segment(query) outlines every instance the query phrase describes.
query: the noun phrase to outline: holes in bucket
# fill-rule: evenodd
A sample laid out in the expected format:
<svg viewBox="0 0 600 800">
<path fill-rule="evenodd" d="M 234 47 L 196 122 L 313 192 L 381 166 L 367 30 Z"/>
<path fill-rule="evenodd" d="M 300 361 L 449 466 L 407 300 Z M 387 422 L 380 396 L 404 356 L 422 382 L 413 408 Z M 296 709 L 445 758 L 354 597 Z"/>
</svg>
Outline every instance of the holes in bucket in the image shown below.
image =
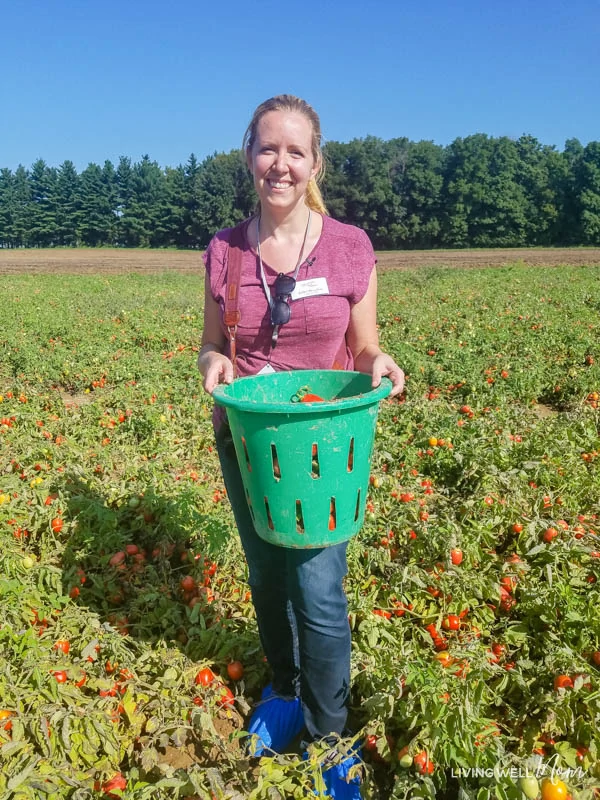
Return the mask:
<svg viewBox="0 0 600 800">
<path fill-rule="evenodd" d="M 347 467 L 347 472 L 353 472 L 354 454 L 354 436 L 350 440 Z"/>
<path fill-rule="evenodd" d="M 312 456 L 311 477 L 315 479 L 320 477 L 320 466 L 319 459 L 318 446 L 315 442 L 312 445 L 311 458 Z"/>
<path fill-rule="evenodd" d="M 251 499 L 248 491 L 246 488 L 245 492 L 248 506 L 253 522 L 255 519 L 254 512 L 252 506 Z"/>
<path fill-rule="evenodd" d="M 271 453 L 273 469 L 273 477 L 277 480 L 281 480 L 281 472 L 276 446 L 275 444 L 271 444 Z"/>
<path fill-rule="evenodd" d="M 331 496 L 330 505 L 329 517 L 328 530 L 335 530 L 336 526 L 336 513 L 335 498 Z"/>
<path fill-rule="evenodd" d="M 265 495 L 264 500 L 265 508 L 267 516 L 267 520 L 268 526 L 270 530 L 274 530 L 274 526 L 270 511 L 268 500 L 268 499 Z"/>
<path fill-rule="evenodd" d="M 355 523 L 358 520 L 360 507 L 361 491 L 359 487 L 357 494 L 357 497 L 355 511 L 354 519 Z"/>
<path fill-rule="evenodd" d="M 302 511 L 302 505 L 300 500 L 296 500 L 296 531 L 299 533 L 304 533 L 305 531 L 303 516 Z"/>
<path fill-rule="evenodd" d="M 242 436 L 241 439 L 242 444 L 246 463 L 246 467 L 250 473 L 252 469 L 250 462 L 249 455 L 246 443 L 245 437 Z"/>
</svg>

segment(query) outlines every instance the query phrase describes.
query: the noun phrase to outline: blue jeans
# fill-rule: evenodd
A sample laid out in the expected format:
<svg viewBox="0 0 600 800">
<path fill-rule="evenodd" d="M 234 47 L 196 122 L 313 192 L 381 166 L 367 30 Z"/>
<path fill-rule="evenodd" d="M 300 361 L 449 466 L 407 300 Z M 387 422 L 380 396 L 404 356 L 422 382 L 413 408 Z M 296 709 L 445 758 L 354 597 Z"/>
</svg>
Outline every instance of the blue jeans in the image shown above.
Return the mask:
<svg viewBox="0 0 600 800">
<path fill-rule="evenodd" d="M 225 484 L 249 568 L 249 581 L 262 646 L 273 673 L 273 688 L 279 694 L 290 697 L 300 696 L 309 739 L 345 734 L 350 687 L 350 666 L 351 638 L 343 579 L 347 572 L 346 542 L 319 549 L 293 549 L 273 545 L 258 537 L 249 511 L 229 426 L 225 423 L 216 434 L 216 442 Z"/>
</svg>

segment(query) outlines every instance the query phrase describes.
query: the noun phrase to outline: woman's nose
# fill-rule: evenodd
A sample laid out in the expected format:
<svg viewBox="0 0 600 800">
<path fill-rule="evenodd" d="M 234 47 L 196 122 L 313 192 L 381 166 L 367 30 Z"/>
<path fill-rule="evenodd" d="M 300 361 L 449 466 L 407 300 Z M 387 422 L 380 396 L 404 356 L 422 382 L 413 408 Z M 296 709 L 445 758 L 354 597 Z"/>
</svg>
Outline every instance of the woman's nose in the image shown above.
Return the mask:
<svg viewBox="0 0 600 800">
<path fill-rule="evenodd" d="M 287 153 L 284 151 L 279 151 L 276 158 L 275 167 L 279 172 L 285 172 L 287 169 Z"/>
</svg>

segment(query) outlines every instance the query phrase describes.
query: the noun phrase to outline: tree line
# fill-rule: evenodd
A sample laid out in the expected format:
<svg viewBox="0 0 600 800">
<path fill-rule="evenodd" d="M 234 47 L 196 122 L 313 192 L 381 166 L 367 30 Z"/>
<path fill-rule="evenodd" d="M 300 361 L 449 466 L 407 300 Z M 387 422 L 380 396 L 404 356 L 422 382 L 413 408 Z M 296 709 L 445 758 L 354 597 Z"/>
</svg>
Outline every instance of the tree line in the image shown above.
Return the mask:
<svg viewBox="0 0 600 800">
<path fill-rule="evenodd" d="M 442 146 L 429 141 L 414 142 L 404 138 L 385 140 L 372 136 L 343 143 L 332 141 L 324 147 L 326 170 L 322 190 L 331 216 L 365 229 L 377 249 L 421 249 L 438 248 L 600 245 L 600 141 L 583 145 L 576 139 L 568 139 L 562 152 L 526 134 L 517 139 L 476 134 Z M 256 204 L 255 191 L 239 150 L 226 153 L 216 153 L 200 161 L 192 154 L 185 165 L 162 168 L 146 154 L 137 162 L 122 156 L 116 166 L 109 160 L 102 166 L 91 162 L 80 174 L 69 159 L 55 169 L 40 158 L 28 169 L 21 165 L 16 170 L 0 169 L 0 248 L 84 246 L 204 248 L 216 230 L 237 223 L 251 214 Z"/>
</svg>

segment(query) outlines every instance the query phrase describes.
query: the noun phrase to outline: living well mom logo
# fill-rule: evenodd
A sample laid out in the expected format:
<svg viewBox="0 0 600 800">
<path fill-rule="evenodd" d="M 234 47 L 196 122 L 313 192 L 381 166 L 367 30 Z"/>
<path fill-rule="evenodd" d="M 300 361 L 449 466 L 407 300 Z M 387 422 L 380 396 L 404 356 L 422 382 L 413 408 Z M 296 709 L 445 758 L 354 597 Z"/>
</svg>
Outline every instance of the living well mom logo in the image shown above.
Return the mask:
<svg viewBox="0 0 600 800">
<path fill-rule="evenodd" d="M 523 778 L 549 778 L 550 780 L 581 781 L 585 778 L 585 770 L 581 767 L 565 767 L 560 765 L 558 754 L 545 761 L 541 759 L 528 765 L 508 766 L 498 763 L 493 767 L 484 768 L 474 767 L 452 767 L 451 772 L 452 777 L 489 778 L 497 778 L 506 777 L 516 780 Z"/>
</svg>

